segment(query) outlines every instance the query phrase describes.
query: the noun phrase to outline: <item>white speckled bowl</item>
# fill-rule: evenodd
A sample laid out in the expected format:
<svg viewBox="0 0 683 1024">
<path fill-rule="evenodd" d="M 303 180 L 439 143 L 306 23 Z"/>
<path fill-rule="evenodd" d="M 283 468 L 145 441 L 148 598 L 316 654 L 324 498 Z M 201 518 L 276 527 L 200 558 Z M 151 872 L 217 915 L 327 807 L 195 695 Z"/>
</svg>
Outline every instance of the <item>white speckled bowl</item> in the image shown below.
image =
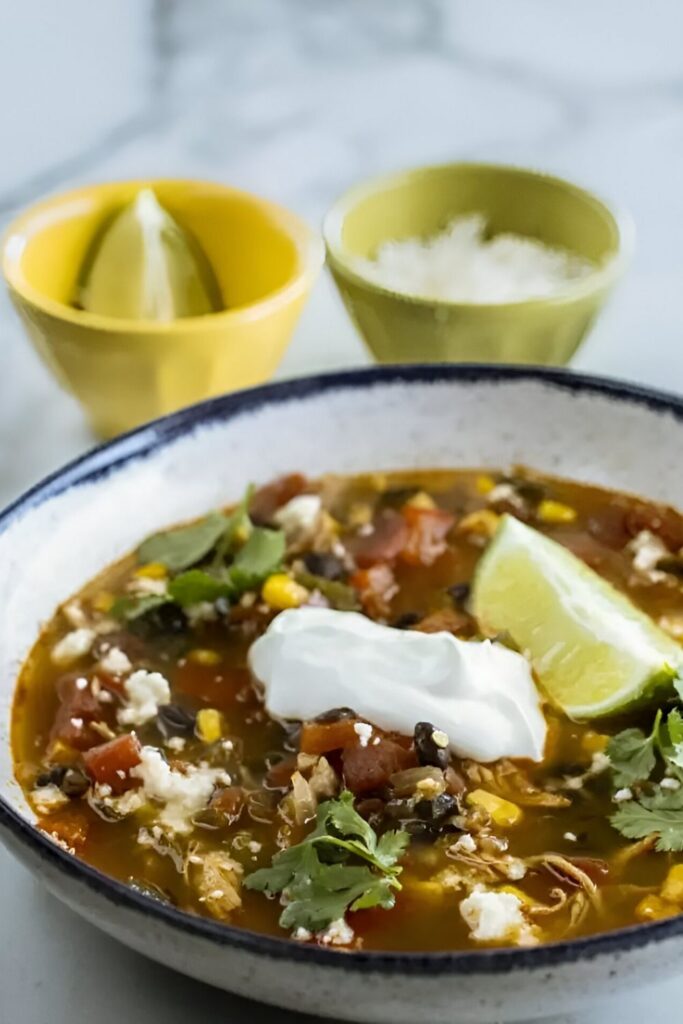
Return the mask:
<svg viewBox="0 0 683 1024">
<path fill-rule="evenodd" d="M 0 839 L 55 894 L 85 918 L 138 951 L 215 986 L 284 1007 L 351 1020 L 413 1024 L 418 1020 L 484 1024 L 565 1013 L 628 986 L 649 983 L 678 970 L 683 952 L 683 917 L 551 946 L 448 954 L 348 954 L 304 946 L 220 925 L 153 902 L 69 856 L 38 831 L 12 773 L 8 737 L 10 702 L 17 670 L 42 624 L 60 601 L 149 532 L 240 497 L 247 482 L 298 469 L 314 476 L 328 470 L 348 472 L 409 467 L 500 466 L 519 461 L 538 469 L 683 505 L 683 483 L 679 455 L 683 438 L 683 400 L 577 375 L 510 368 L 418 366 L 365 370 L 270 386 L 229 396 L 182 411 L 92 452 L 33 489 L 0 518 Z"/>
</svg>

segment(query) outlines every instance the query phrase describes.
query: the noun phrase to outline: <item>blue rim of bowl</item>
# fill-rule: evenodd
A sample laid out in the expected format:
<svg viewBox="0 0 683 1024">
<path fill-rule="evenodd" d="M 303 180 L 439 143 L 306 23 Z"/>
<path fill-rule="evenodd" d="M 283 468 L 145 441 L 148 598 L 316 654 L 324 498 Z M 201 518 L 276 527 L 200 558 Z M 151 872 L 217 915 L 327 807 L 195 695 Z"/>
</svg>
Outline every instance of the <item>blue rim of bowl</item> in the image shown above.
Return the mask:
<svg viewBox="0 0 683 1024">
<path fill-rule="evenodd" d="M 414 306 L 467 312 L 471 316 L 508 316 L 520 310 L 542 309 L 567 305 L 613 287 L 625 271 L 632 258 L 635 246 L 635 224 L 627 211 L 608 202 L 592 190 L 543 170 L 520 165 L 473 161 L 458 161 L 450 163 L 418 166 L 373 177 L 349 188 L 334 201 L 323 218 L 322 231 L 328 262 L 331 269 L 357 286 Z M 376 194 L 379 190 L 432 174 L 459 169 L 479 169 L 507 174 L 512 176 L 536 178 L 570 192 L 610 218 L 616 230 L 617 242 L 615 250 L 605 261 L 598 264 L 584 277 L 573 281 L 551 295 L 538 298 L 528 298 L 501 303 L 471 302 L 427 298 L 419 294 L 394 290 L 374 280 L 363 271 L 361 258 L 355 257 L 342 243 L 342 230 L 347 215 L 360 200 Z"/>
<path fill-rule="evenodd" d="M 505 974 L 518 969 L 547 970 L 555 966 L 623 952 L 683 935 L 683 915 L 581 938 L 527 948 L 496 948 L 468 951 L 420 952 L 339 952 L 226 925 L 176 909 L 149 898 L 64 851 L 0 796 L 0 828 L 4 828 L 42 860 L 116 905 L 162 922 L 188 935 L 248 953 L 295 963 L 309 963 L 350 972 L 435 976 L 444 975 Z M 260 408 L 331 391 L 350 390 L 380 385 L 453 382 L 462 383 L 536 382 L 574 393 L 590 393 L 645 407 L 683 421 L 683 397 L 608 379 L 561 370 L 500 365 L 458 364 L 419 364 L 367 368 L 306 377 L 229 394 L 190 407 L 153 422 L 91 450 L 38 483 L 0 513 L 0 534 L 18 517 L 72 487 L 100 479 L 205 423 L 225 421 Z"/>
</svg>

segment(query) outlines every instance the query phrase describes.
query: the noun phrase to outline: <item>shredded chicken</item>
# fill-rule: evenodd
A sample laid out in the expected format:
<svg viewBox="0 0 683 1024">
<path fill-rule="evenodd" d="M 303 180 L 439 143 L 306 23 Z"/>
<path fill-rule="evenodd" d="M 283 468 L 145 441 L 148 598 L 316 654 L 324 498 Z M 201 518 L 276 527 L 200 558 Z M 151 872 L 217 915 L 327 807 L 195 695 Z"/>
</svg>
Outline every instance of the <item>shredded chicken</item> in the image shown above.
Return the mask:
<svg viewBox="0 0 683 1024">
<path fill-rule="evenodd" d="M 462 767 L 469 780 L 473 783 L 495 793 L 520 805 L 553 808 L 561 808 L 570 806 L 572 800 L 561 794 L 541 789 L 532 782 L 521 768 L 509 759 L 502 759 L 491 767 L 469 760 L 463 761 Z"/>
<path fill-rule="evenodd" d="M 241 906 L 240 888 L 241 884 L 242 866 L 223 851 L 217 850 L 203 855 L 197 868 L 195 885 L 201 901 L 208 912 L 214 917 L 220 920 L 228 920 L 233 911 Z"/>
</svg>

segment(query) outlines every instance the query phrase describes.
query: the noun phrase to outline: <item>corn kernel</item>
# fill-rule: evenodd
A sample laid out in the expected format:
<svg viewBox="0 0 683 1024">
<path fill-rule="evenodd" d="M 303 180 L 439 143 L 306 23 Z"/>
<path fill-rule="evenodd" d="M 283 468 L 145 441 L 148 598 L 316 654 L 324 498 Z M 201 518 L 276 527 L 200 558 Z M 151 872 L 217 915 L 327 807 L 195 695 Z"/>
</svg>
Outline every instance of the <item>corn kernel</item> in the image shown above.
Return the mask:
<svg viewBox="0 0 683 1024">
<path fill-rule="evenodd" d="M 309 591 L 284 573 L 279 573 L 270 576 L 264 583 L 261 593 L 263 599 L 272 609 L 283 610 L 298 607 L 306 602 L 309 596 Z"/>
<path fill-rule="evenodd" d="M 639 921 L 652 921 L 659 920 L 677 915 L 680 911 L 676 905 L 668 903 L 657 895 L 649 895 L 642 898 L 635 908 L 635 914 Z"/>
<path fill-rule="evenodd" d="M 223 729 L 223 719 L 221 714 L 218 710 L 211 708 L 203 708 L 197 713 L 196 722 L 196 732 L 199 739 L 206 743 L 213 743 L 217 741 L 221 738 Z"/>
<path fill-rule="evenodd" d="M 111 610 L 116 600 L 114 595 L 107 591 L 101 591 L 92 599 L 91 604 L 94 610 L 101 613 L 106 614 Z"/>
<path fill-rule="evenodd" d="M 666 902 L 680 905 L 683 904 L 683 864 L 678 864 L 671 867 L 661 888 L 660 893 L 660 898 Z"/>
<path fill-rule="evenodd" d="M 577 516 L 576 510 L 569 506 L 563 503 L 549 499 L 544 499 L 539 504 L 537 510 L 537 517 L 542 522 L 550 524 L 560 524 L 573 522 Z"/>
<path fill-rule="evenodd" d="M 150 562 L 139 567 L 135 570 L 134 575 L 139 578 L 160 579 L 165 579 L 168 574 L 166 566 L 160 562 Z"/>
<path fill-rule="evenodd" d="M 512 802 L 481 789 L 477 789 L 467 794 L 467 801 L 470 806 L 479 806 L 488 812 L 493 822 L 501 827 L 512 827 L 521 821 L 523 814 L 522 809 Z"/>
<path fill-rule="evenodd" d="M 583 736 L 581 742 L 581 747 L 586 753 L 591 755 L 604 752 L 608 742 L 609 736 L 589 729 Z"/>
<path fill-rule="evenodd" d="M 458 524 L 456 530 L 459 533 L 463 533 L 477 538 L 490 539 L 495 533 L 499 524 L 500 518 L 496 513 L 489 509 L 481 509 L 473 512 L 465 516 Z"/>
<path fill-rule="evenodd" d="M 214 650 L 202 648 L 197 648 L 192 650 L 188 653 L 187 658 L 194 663 L 204 666 L 213 666 L 218 664 L 221 660 L 221 656 Z"/>
<path fill-rule="evenodd" d="M 432 497 L 426 491 L 419 491 L 408 500 L 405 504 L 406 507 L 421 510 L 433 510 L 438 507 Z"/>
<path fill-rule="evenodd" d="M 475 488 L 478 494 L 484 496 L 490 493 L 494 488 L 496 486 L 495 481 L 489 474 L 481 474 L 476 477 L 475 484 Z"/>
</svg>

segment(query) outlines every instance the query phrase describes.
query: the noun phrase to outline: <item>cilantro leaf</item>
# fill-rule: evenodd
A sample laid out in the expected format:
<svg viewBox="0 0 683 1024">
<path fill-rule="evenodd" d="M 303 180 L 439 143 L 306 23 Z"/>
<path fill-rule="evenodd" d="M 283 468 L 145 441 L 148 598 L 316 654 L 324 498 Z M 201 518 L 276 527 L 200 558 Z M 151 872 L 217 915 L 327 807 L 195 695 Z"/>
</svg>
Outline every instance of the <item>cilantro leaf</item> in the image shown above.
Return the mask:
<svg viewBox="0 0 683 1024">
<path fill-rule="evenodd" d="M 138 549 L 137 556 L 140 563 L 159 562 L 166 566 L 171 572 L 179 572 L 196 564 L 212 550 L 226 529 L 227 519 L 225 515 L 219 512 L 213 512 L 204 518 L 187 526 L 155 534 L 143 542 Z"/>
<path fill-rule="evenodd" d="M 222 597 L 230 597 L 234 590 L 228 578 L 215 575 L 199 569 L 191 569 L 177 576 L 170 581 L 168 589 L 169 597 L 184 608 L 204 601 L 213 602 Z"/>
<path fill-rule="evenodd" d="M 647 780 L 656 766 L 656 749 L 659 739 L 659 731 L 661 720 L 661 710 L 657 714 L 651 734 L 647 737 L 641 729 L 629 728 L 610 738 L 605 752 L 610 758 L 615 788 L 627 787 L 637 782 Z"/>
<path fill-rule="evenodd" d="M 230 579 L 235 590 L 240 593 L 258 585 L 269 575 L 279 567 L 285 551 L 285 539 L 284 532 L 257 527 L 253 529 L 247 541 L 237 553 L 230 569 Z"/>
<path fill-rule="evenodd" d="M 344 611 L 352 611 L 359 610 L 361 606 L 355 588 L 337 580 L 332 580 L 303 571 L 296 574 L 297 581 L 310 590 L 317 590 L 326 598 L 334 609 Z"/>
<path fill-rule="evenodd" d="M 611 825 L 624 836 L 631 839 L 641 839 L 653 834 L 658 834 L 656 849 L 661 852 L 683 851 L 683 790 L 665 793 L 660 790 L 652 796 L 626 802 L 610 817 Z"/>
<path fill-rule="evenodd" d="M 376 857 L 384 866 L 389 866 L 399 860 L 405 851 L 409 843 L 409 834 L 404 831 L 390 831 L 385 833 L 381 836 L 377 845 Z"/>
<path fill-rule="evenodd" d="M 390 832 L 379 839 L 373 829 L 353 808 L 353 795 L 345 790 L 337 800 L 326 801 L 318 807 L 316 827 L 302 842 L 275 855 L 270 868 L 263 868 L 246 877 L 244 884 L 248 888 L 273 894 L 282 893 L 287 901 L 279 922 L 285 928 L 305 928 L 314 932 L 343 917 L 346 912 L 378 906 L 387 909 L 394 907 L 394 893 L 402 887 L 398 879 L 401 869 L 396 863 L 410 839 L 407 833 Z M 332 851 L 342 858 L 329 863 L 329 855 Z"/>
<path fill-rule="evenodd" d="M 671 771 L 675 771 L 676 776 L 680 778 L 681 774 L 679 769 L 683 769 L 683 717 L 678 709 L 674 708 L 669 714 L 664 725 L 660 726 L 659 737 L 659 748 Z"/>
<path fill-rule="evenodd" d="M 254 486 L 250 484 L 240 502 L 227 518 L 225 529 L 216 546 L 213 562 L 214 568 L 220 567 L 232 552 L 236 539 L 247 539 L 253 528 L 248 509 L 254 490 Z"/>
<path fill-rule="evenodd" d="M 138 596 L 131 595 L 119 597 L 114 603 L 111 609 L 111 613 L 114 618 L 131 622 L 160 606 L 168 603 L 169 599 L 166 595 L 147 594 Z"/>
</svg>

